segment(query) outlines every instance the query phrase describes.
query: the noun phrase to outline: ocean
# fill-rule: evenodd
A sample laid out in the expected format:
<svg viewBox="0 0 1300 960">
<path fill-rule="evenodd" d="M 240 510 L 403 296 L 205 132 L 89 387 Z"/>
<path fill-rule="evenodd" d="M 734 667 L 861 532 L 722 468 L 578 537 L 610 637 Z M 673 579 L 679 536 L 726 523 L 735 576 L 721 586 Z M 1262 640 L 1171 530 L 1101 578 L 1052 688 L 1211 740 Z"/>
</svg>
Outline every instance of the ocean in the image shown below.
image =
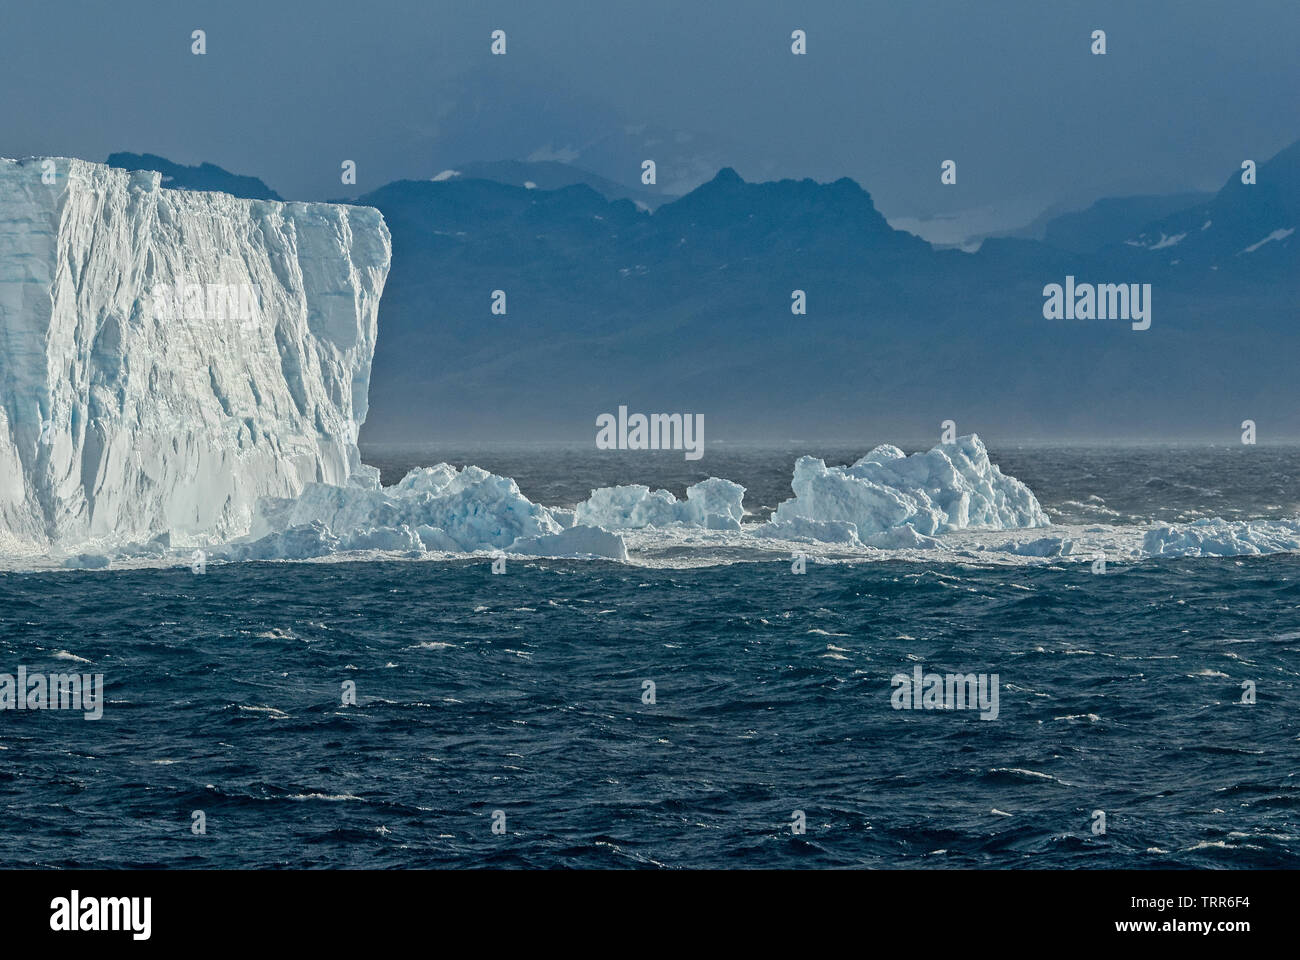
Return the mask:
<svg viewBox="0 0 1300 960">
<path fill-rule="evenodd" d="M 1057 558 L 1015 565 L 942 554 L 924 559 L 814 560 L 796 575 L 789 558 L 694 560 L 680 565 L 513 558 L 499 576 L 486 558 L 213 564 L 200 576 L 185 568 L 0 572 L 0 672 L 103 674 L 106 696 L 101 720 L 70 711 L 0 711 L 0 834 L 9 867 L 495 867 L 1250 868 L 1300 865 L 1300 561 L 1295 554 L 1111 561 L 1100 575 L 1087 563 Z M 1083 447 L 991 446 L 992 459 L 1032 488 L 1055 523 L 1122 525 L 1296 516 L 1297 447 Z M 713 474 L 747 485 L 747 508 L 758 519 L 789 494 L 790 467 L 801 452 L 849 463 L 871 446 L 711 446 L 704 460 L 543 446 L 365 449 L 390 484 L 410 466 L 446 460 L 513 476 L 534 502 L 571 506 L 596 486 L 638 481 L 675 490 Z M 996 717 L 960 706 L 899 708 L 897 676 L 912 677 L 927 673 L 987 676 L 998 689 Z"/>
</svg>

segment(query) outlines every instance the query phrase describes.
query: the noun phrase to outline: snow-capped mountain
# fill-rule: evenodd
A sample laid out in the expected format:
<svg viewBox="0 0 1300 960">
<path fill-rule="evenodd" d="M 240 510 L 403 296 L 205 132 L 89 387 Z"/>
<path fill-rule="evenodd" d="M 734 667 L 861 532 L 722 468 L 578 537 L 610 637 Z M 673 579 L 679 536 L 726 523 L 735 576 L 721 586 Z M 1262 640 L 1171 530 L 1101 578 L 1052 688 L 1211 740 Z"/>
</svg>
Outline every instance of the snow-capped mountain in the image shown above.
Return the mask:
<svg viewBox="0 0 1300 960">
<path fill-rule="evenodd" d="M 1254 275 L 1300 266 L 1300 239 L 1294 236 L 1300 224 L 1300 141 L 1257 166 L 1254 183 L 1243 183 L 1244 171 L 1238 169 L 1212 198 L 1149 223 L 1121 240 L 1125 246 L 1152 254 L 1154 259 L 1179 263 L 1186 268 L 1247 271 Z"/>
</svg>

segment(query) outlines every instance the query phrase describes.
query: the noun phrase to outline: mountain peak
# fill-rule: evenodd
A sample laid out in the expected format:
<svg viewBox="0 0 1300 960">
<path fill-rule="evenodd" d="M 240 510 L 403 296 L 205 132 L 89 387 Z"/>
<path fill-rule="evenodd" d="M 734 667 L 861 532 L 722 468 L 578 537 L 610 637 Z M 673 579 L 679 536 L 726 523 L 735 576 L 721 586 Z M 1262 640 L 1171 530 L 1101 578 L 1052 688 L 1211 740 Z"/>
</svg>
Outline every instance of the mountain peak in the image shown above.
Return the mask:
<svg viewBox="0 0 1300 960">
<path fill-rule="evenodd" d="M 735 170 L 734 168 L 728 166 L 720 169 L 713 179 L 708 183 L 719 185 L 743 185 L 745 182 Z"/>
<path fill-rule="evenodd" d="M 157 155 L 120 152 L 109 155 L 106 162 L 108 166 L 129 171 L 142 170 L 156 171 L 160 174 L 164 188 L 220 192 L 246 199 L 280 201 L 284 199 L 258 178 L 234 174 L 210 163 L 191 166 L 175 163 Z"/>
</svg>

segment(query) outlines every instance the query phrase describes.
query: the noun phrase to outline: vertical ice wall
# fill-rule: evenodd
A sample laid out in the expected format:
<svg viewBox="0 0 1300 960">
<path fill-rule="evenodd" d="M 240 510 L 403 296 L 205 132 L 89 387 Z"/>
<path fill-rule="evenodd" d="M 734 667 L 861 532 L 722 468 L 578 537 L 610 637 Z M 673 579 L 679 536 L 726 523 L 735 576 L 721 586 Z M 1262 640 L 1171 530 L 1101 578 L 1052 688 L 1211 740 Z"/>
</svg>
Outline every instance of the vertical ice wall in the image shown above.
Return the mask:
<svg viewBox="0 0 1300 960">
<path fill-rule="evenodd" d="M 81 160 L 54 158 L 52 185 L 49 160 L 0 161 L 0 549 L 64 549 L 92 541 L 125 542 L 170 532 L 182 541 L 231 538 L 247 531 L 258 496 L 294 496 L 310 481 L 340 484 L 362 471 L 355 440 L 365 417 L 378 305 L 390 262 L 390 234 L 378 211 L 365 207 L 244 200 L 221 194 L 161 189 L 158 173 L 121 171 Z M 257 307 L 240 310 L 226 294 L 241 292 Z"/>
</svg>

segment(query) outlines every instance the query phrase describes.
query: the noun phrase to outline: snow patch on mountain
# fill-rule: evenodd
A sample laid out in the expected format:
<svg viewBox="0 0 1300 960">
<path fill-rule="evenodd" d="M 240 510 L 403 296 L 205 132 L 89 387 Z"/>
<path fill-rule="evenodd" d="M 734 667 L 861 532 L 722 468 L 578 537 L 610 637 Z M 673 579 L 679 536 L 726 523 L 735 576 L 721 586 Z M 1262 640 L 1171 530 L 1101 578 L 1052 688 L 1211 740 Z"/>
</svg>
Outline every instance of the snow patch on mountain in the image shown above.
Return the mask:
<svg viewBox="0 0 1300 960">
<path fill-rule="evenodd" d="M 1159 250 L 1176 245 L 1184 239 L 1188 235 L 1184 232 L 1169 236 L 1162 233 L 1159 241 L 1152 245 L 1149 249 L 1153 250 Z"/>
<path fill-rule="evenodd" d="M 1285 239 L 1295 232 L 1295 228 L 1279 229 L 1275 230 L 1259 241 L 1244 248 L 1240 253 L 1252 253 L 1262 247 L 1267 243 L 1280 241 Z"/>
</svg>

